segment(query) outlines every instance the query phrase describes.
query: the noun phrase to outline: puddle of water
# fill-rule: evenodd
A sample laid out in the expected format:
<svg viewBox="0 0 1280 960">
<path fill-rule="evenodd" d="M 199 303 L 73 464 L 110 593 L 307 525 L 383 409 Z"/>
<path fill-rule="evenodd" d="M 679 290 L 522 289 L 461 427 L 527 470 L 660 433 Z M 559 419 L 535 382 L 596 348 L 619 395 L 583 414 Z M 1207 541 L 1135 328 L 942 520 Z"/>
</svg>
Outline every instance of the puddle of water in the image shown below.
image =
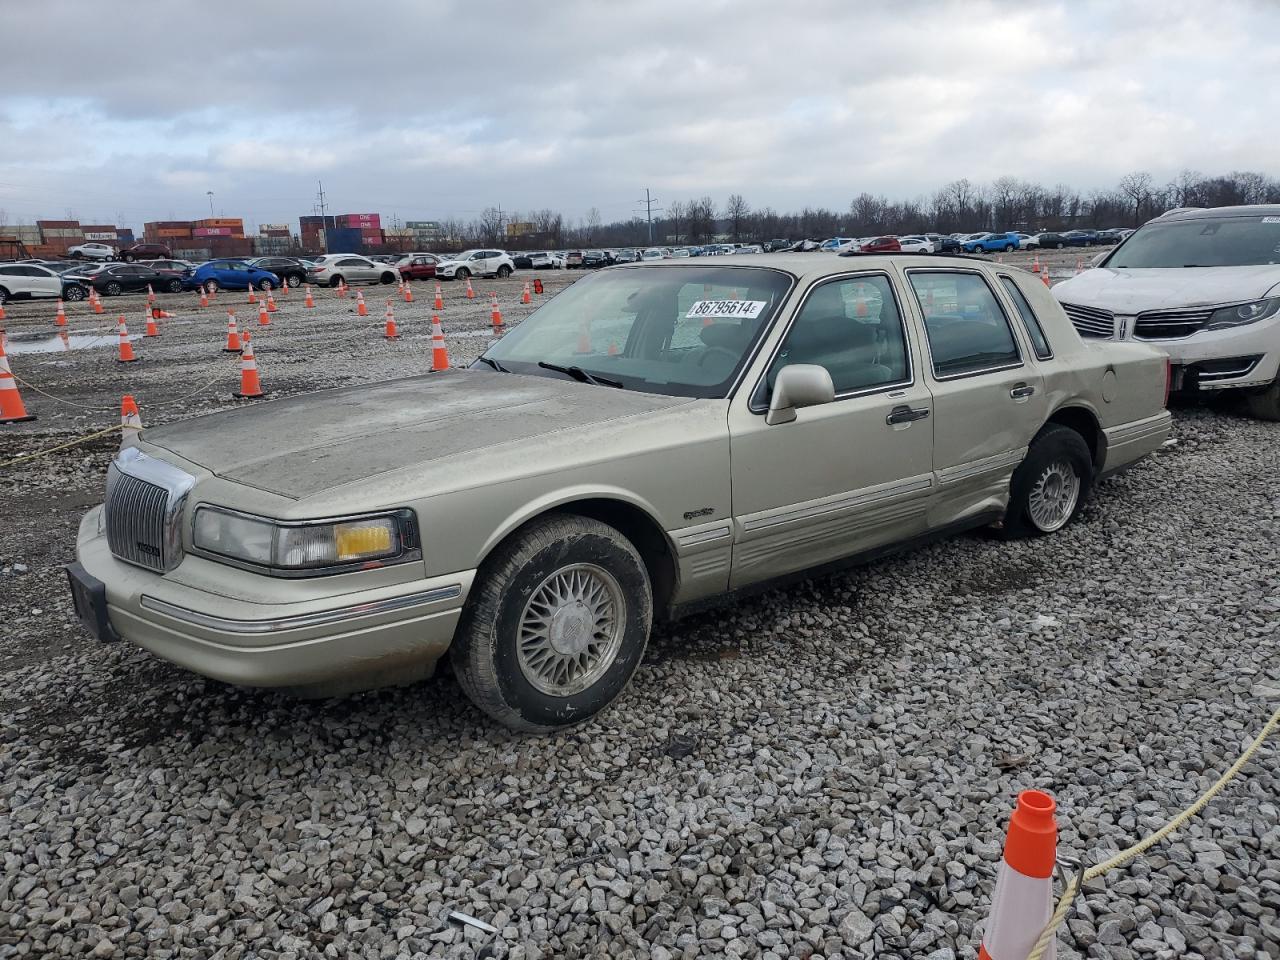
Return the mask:
<svg viewBox="0 0 1280 960">
<path fill-rule="evenodd" d="M 9 334 L 6 339 L 5 352 L 12 355 L 25 354 L 42 354 L 67 352 L 72 350 L 114 346 L 118 344 L 118 337 L 115 333 L 102 335 L 61 333 L 49 335 Z M 142 338 L 141 334 L 129 334 L 128 338 L 131 342 Z"/>
</svg>

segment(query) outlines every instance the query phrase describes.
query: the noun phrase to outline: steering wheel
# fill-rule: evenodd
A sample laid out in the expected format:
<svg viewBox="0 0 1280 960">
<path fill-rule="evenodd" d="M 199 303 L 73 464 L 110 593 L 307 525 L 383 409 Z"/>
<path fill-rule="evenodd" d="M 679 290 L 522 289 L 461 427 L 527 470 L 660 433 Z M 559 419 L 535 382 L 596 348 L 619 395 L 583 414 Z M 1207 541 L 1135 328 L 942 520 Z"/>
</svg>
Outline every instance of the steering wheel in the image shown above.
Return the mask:
<svg viewBox="0 0 1280 960">
<path fill-rule="evenodd" d="M 707 358 L 717 353 L 727 355 L 730 359 L 730 367 L 735 366 L 739 359 L 739 354 L 731 349 L 725 347 L 714 345 L 706 346 L 705 352 L 698 358 L 697 366 L 704 366 Z"/>
</svg>

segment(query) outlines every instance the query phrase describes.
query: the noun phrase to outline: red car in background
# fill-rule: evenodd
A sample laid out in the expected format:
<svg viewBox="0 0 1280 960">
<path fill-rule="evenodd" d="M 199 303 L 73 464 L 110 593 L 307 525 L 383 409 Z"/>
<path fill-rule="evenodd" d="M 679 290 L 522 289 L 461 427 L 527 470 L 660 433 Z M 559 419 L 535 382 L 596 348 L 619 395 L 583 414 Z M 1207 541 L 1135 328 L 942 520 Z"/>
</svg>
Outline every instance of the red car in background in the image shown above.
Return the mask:
<svg viewBox="0 0 1280 960">
<path fill-rule="evenodd" d="M 901 252 L 901 246 L 896 236 L 882 236 L 875 238 L 869 242 L 861 246 L 860 252 L 867 253 L 876 253 Z"/>
<path fill-rule="evenodd" d="M 405 256 L 395 264 L 402 278 L 406 280 L 419 280 L 435 278 L 436 273 L 436 266 L 440 260 L 439 256 L 429 253 L 418 253 Z"/>
</svg>

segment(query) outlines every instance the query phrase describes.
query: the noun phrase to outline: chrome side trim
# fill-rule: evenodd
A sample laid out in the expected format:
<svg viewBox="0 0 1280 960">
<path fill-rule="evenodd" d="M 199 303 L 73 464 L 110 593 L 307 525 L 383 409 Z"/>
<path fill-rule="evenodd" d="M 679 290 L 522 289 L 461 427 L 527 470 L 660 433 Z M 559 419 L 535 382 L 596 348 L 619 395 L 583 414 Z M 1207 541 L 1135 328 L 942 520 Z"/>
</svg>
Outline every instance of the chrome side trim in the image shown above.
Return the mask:
<svg viewBox="0 0 1280 960">
<path fill-rule="evenodd" d="M 1128 443 L 1166 430 L 1171 426 L 1172 416 L 1168 411 L 1162 411 L 1157 415 L 1137 421 L 1133 421 L 1110 428 L 1104 428 L 1103 432 L 1109 445 Z"/>
<path fill-rule="evenodd" d="M 741 521 L 742 532 L 748 533 L 851 508 L 864 506 L 929 489 L 933 486 L 933 477 L 927 475 L 910 479 L 879 490 L 858 492 L 780 512 Z"/>
<path fill-rule="evenodd" d="M 342 622 L 348 620 L 388 613 L 456 598 L 462 594 L 462 585 L 456 584 L 413 594 L 307 614 L 261 620 L 241 620 L 210 615 L 166 602 L 144 594 L 139 601 L 143 608 L 183 622 L 210 629 L 240 635 L 259 635 Z"/>
<path fill-rule="evenodd" d="M 1014 450 L 938 471 L 940 483 L 944 485 L 967 479 L 1006 466 L 1020 464 L 1025 457 L 1028 448 L 1024 446 Z"/>
<path fill-rule="evenodd" d="M 725 539 L 731 537 L 731 529 L 729 524 L 726 522 L 720 526 L 676 536 L 676 545 L 681 550 L 721 539 Z"/>
</svg>

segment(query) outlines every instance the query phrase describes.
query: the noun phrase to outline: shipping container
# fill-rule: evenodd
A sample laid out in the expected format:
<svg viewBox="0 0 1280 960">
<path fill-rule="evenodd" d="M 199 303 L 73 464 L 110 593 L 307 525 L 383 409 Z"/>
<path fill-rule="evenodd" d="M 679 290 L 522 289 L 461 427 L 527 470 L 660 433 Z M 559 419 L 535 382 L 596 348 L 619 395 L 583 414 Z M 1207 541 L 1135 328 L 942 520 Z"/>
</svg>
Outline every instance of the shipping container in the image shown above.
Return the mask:
<svg viewBox="0 0 1280 960">
<path fill-rule="evenodd" d="M 192 226 L 192 221 L 156 221 L 144 223 L 144 232 L 149 232 L 162 229 L 185 229 L 189 230 Z"/>
<path fill-rule="evenodd" d="M 258 228 L 260 234 L 266 234 L 272 231 L 289 231 L 290 229 L 289 224 L 273 224 L 259 223 Z"/>
<path fill-rule="evenodd" d="M 332 227 L 336 227 L 336 222 L 335 217 L 331 215 L 325 216 L 304 216 L 299 218 L 300 226 Z"/>
<path fill-rule="evenodd" d="M 117 228 L 117 238 L 120 243 L 131 244 L 135 242 L 135 236 L 132 228 Z"/>
<path fill-rule="evenodd" d="M 116 232 L 113 230 L 109 232 L 105 231 L 86 231 L 84 235 L 84 240 L 95 242 L 113 243 L 117 241 L 118 237 Z"/>
<path fill-rule="evenodd" d="M 331 253 L 360 253 L 363 246 L 359 229 L 338 227 L 325 230 L 325 237 L 326 249 Z"/>
<path fill-rule="evenodd" d="M 79 221 L 73 220 L 37 220 L 36 225 L 42 229 L 53 229 L 57 230 L 74 228 L 78 230 L 80 226 Z"/>
<path fill-rule="evenodd" d="M 212 251 L 208 248 L 182 248 L 172 250 L 175 258 L 199 262 L 206 261 L 212 258 Z"/>
<path fill-rule="evenodd" d="M 235 231 L 243 232 L 243 220 L 238 218 L 207 218 L 193 221 L 192 227 L 218 228 L 225 227 L 231 228 Z"/>
<path fill-rule="evenodd" d="M 201 238 L 219 236 L 230 237 L 232 234 L 232 228 L 228 227 L 208 227 L 200 226 L 192 229 L 191 236 Z"/>
<path fill-rule="evenodd" d="M 367 214 L 351 214 L 341 215 L 336 218 L 337 227 L 342 228 L 356 227 L 361 228 L 381 228 L 380 215 L 375 213 Z"/>
<path fill-rule="evenodd" d="M 79 240 L 83 240 L 83 232 L 77 228 L 42 228 L 42 233 L 45 238 L 62 238 L 60 239 L 73 238 Z"/>
<path fill-rule="evenodd" d="M 161 228 L 147 235 L 163 239 L 176 239 L 189 238 L 194 235 L 192 229 L 188 228 Z"/>
</svg>

